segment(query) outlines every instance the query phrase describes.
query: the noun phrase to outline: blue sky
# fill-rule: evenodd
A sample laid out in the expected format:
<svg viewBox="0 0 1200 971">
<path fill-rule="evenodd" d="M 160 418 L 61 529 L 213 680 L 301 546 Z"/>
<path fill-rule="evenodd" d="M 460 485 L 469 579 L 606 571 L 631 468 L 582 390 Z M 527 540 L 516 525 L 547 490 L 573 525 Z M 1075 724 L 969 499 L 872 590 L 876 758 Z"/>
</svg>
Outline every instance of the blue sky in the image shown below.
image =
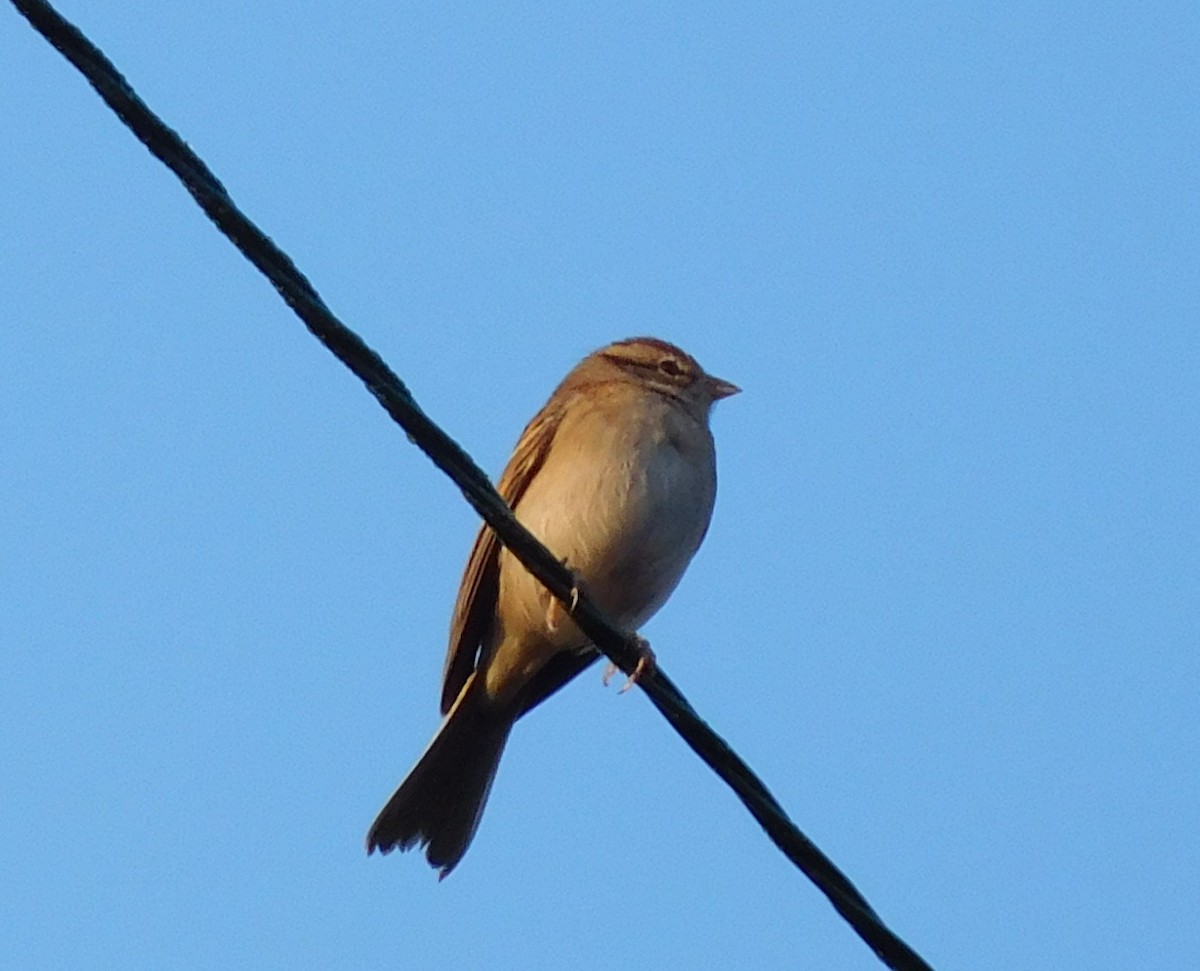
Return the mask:
<svg viewBox="0 0 1200 971">
<path fill-rule="evenodd" d="M 1187 967 L 1196 955 L 1200 730 L 1200 266 L 1200 10 L 1194 3 L 922 4 L 905 9 L 837 4 L 357 4 L 77 2 L 62 7 L 214 168 L 241 206 L 298 261 L 336 312 L 394 366 L 425 409 L 493 473 L 562 373 L 596 345 L 645 332 L 675 341 L 745 391 L 715 413 L 721 488 L 709 537 L 670 604 L 644 629 L 666 670 L 902 936 L 938 968 Z M 5 298 L 0 574 L 0 949 L 20 968 L 879 967 L 879 963 L 636 692 L 620 697 L 589 671 L 514 733 L 476 844 L 444 884 L 416 856 L 365 857 L 365 829 L 434 730 L 446 623 L 476 523 L 471 511 L 54 51 L 10 9 L 0 12 L 0 272 Z"/>
</svg>

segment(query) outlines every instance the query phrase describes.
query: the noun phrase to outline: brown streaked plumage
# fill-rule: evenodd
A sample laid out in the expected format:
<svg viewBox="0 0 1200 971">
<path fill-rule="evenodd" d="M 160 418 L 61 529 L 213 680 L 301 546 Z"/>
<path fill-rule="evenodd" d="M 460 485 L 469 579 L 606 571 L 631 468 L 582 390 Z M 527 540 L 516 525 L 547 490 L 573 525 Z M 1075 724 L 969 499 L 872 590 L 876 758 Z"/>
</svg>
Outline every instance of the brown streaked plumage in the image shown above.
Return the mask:
<svg viewBox="0 0 1200 971">
<path fill-rule="evenodd" d="M 634 630 L 651 617 L 671 593 L 706 533 L 715 495 L 715 461 L 708 419 L 712 403 L 739 391 L 735 386 L 707 375 L 694 359 L 672 344 L 652 338 L 637 338 L 609 345 L 588 356 L 571 371 L 524 430 L 497 487 L 520 521 L 575 572 L 583 588 L 618 626 Z M 376 819 L 367 837 L 368 852 L 425 845 L 427 861 L 445 876 L 456 866 L 473 838 L 512 724 L 595 660 L 597 652 L 546 591 L 500 543 L 486 524 L 479 532 L 469 556 L 452 617 L 441 699 L 444 721 L 428 747 Z"/>
</svg>

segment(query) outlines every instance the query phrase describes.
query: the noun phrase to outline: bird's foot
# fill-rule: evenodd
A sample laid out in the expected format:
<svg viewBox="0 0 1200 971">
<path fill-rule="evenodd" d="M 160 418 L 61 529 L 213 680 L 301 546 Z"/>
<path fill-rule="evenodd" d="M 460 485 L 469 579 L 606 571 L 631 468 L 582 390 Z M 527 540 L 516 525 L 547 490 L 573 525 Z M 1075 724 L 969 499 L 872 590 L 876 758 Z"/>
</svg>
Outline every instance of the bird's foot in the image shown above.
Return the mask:
<svg viewBox="0 0 1200 971">
<path fill-rule="evenodd" d="M 656 670 L 657 664 L 656 657 L 648 642 L 638 635 L 634 633 L 639 658 L 634 670 L 618 693 L 623 694 Z M 614 663 L 609 662 L 602 677 L 602 684 L 606 687 L 619 669 Z"/>
<path fill-rule="evenodd" d="M 573 583 L 570 593 L 570 604 L 566 608 L 557 597 L 551 595 L 547 606 L 546 619 L 546 626 L 549 633 L 553 634 L 558 630 L 564 618 L 575 611 L 578 606 L 581 595 L 582 583 L 577 573 L 571 569 Z M 562 564 L 571 570 L 565 558 Z"/>
</svg>

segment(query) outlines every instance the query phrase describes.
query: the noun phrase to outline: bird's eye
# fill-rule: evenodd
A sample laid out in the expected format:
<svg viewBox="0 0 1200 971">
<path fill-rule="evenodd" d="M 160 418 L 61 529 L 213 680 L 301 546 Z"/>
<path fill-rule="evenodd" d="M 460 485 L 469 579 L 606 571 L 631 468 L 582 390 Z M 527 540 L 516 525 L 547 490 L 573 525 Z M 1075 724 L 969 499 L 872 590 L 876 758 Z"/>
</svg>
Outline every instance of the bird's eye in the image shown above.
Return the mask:
<svg viewBox="0 0 1200 971">
<path fill-rule="evenodd" d="M 659 364 L 659 369 L 664 373 L 673 377 L 680 377 L 684 375 L 684 369 L 676 359 L 668 357 L 661 360 Z"/>
</svg>

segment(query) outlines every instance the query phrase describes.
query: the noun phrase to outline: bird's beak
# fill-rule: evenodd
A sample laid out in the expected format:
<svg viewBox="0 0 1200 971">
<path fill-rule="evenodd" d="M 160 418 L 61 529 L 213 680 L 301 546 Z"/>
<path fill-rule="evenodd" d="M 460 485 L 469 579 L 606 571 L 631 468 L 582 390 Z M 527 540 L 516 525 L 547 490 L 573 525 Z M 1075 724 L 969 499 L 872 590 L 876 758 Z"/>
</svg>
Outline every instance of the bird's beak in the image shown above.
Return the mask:
<svg viewBox="0 0 1200 971">
<path fill-rule="evenodd" d="M 708 389 L 712 399 L 715 401 L 735 395 L 742 391 L 739 387 L 727 381 L 709 375 L 707 378 Z"/>
</svg>

